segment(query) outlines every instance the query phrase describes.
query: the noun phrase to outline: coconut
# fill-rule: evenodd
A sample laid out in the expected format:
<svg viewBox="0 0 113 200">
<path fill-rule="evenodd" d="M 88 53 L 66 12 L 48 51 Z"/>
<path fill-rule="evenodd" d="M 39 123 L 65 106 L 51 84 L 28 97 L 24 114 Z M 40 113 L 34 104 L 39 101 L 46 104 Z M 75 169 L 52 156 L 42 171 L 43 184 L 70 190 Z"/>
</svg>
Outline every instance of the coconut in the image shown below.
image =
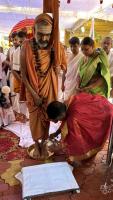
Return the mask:
<svg viewBox="0 0 113 200">
<path fill-rule="evenodd" d="M 1 90 L 3 94 L 9 94 L 10 92 L 10 87 L 6 86 L 3 86 Z"/>
</svg>

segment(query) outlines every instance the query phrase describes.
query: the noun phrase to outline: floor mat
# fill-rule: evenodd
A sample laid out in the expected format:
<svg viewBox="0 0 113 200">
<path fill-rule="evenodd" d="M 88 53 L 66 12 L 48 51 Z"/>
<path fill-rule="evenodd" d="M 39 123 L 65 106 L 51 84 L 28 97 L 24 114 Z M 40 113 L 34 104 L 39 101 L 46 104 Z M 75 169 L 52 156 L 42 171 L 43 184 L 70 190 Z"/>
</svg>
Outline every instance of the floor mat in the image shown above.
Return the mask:
<svg viewBox="0 0 113 200">
<path fill-rule="evenodd" d="M 0 130 L 0 158 L 1 160 L 5 160 L 10 161 L 8 160 L 23 159 L 28 158 L 27 152 L 25 148 L 19 147 L 19 138 L 14 134 L 6 130 Z"/>
</svg>

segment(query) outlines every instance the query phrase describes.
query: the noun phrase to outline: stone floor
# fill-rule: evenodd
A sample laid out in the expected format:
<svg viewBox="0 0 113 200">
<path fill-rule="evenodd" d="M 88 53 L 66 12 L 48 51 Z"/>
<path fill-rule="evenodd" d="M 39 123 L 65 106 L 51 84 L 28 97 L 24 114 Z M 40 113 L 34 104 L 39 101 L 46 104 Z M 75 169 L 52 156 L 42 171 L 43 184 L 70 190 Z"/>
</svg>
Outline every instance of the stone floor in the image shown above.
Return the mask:
<svg viewBox="0 0 113 200">
<path fill-rule="evenodd" d="M 83 163 L 81 167 L 77 168 L 74 169 L 73 173 L 79 185 L 81 190 L 80 194 L 64 193 L 55 195 L 40 197 L 38 198 L 34 198 L 34 200 L 82 200 L 112 200 L 113 198 L 113 190 L 111 193 L 104 195 L 100 190 L 100 186 L 105 183 L 103 182 L 105 181 L 106 163 L 105 165 L 107 150 L 107 144 L 105 144 L 104 148 L 93 158 Z M 20 184 L 13 186 L 9 186 L 9 184 L 5 183 L 3 179 L 0 179 L 0 200 L 22 200 L 22 193 L 21 186 Z M 8 169 L 10 168 L 11 162 L 9 161 L 4 160 L 0 159 L 0 175 Z M 26 158 L 20 161 L 21 168 L 23 166 L 35 165 L 38 162 L 28 158 L 27 160 Z M 55 161 L 60 161 L 63 159 L 57 157 Z M 112 175 L 110 175 L 109 180 L 113 177 Z"/>
</svg>

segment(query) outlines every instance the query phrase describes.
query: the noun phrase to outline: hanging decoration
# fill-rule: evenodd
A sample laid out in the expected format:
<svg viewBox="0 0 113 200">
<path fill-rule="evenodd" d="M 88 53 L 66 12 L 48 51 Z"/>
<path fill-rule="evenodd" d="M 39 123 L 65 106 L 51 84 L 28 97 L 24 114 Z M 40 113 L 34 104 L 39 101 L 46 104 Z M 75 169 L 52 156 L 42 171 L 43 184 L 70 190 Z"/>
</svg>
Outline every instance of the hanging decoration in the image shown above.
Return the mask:
<svg viewBox="0 0 113 200">
<path fill-rule="evenodd" d="M 67 0 L 68 5 L 71 1 L 72 0 Z"/>
</svg>

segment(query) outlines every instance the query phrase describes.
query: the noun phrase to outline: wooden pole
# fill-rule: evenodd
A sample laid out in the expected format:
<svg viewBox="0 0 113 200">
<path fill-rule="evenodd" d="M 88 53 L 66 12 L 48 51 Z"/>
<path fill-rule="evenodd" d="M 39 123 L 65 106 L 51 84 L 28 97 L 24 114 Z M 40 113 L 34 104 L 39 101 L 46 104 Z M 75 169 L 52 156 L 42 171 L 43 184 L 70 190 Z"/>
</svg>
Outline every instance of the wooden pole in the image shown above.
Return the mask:
<svg viewBox="0 0 113 200">
<path fill-rule="evenodd" d="M 55 58 L 55 64 L 58 65 L 59 63 L 59 0 L 43 0 L 43 12 L 46 13 L 52 13 L 53 17 L 53 40 L 54 44 Z"/>
</svg>

